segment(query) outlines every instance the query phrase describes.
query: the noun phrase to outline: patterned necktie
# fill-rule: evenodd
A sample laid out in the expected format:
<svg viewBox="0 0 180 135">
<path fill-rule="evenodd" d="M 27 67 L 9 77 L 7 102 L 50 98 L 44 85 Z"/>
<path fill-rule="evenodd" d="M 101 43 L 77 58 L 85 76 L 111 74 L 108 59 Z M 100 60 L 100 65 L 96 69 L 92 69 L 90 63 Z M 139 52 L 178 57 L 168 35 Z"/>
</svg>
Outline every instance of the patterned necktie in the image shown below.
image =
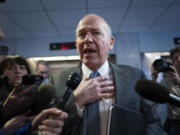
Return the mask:
<svg viewBox="0 0 180 135">
<path fill-rule="evenodd" d="M 84 131 L 83 135 L 100 135 L 100 118 L 99 114 L 100 116 L 99 111 L 99 101 L 96 101 L 96 102 L 89 104 L 85 105 L 85 112 L 84 116 L 85 114 L 84 118 L 85 116 L 84 122 L 85 120 L 84 124 L 86 125 L 83 125 L 85 129 L 84 128 L 85 132 Z M 93 71 L 90 75 L 90 77 L 88 78 L 92 79 L 100 75 L 98 72 L 99 71 Z"/>
</svg>

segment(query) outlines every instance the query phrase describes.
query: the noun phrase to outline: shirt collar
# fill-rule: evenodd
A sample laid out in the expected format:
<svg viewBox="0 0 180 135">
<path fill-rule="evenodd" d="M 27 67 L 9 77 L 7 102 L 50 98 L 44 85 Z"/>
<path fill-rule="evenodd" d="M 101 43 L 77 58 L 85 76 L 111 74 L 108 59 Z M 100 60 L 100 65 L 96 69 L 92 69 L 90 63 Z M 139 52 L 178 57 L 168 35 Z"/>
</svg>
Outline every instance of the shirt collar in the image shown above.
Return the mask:
<svg viewBox="0 0 180 135">
<path fill-rule="evenodd" d="M 108 76 L 109 74 L 109 66 L 108 61 L 104 61 L 106 62 L 97 70 L 100 74 L 102 76 Z M 82 64 L 82 71 L 84 76 L 89 77 L 92 71 L 92 70 L 87 67 L 83 62 Z"/>
</svg>

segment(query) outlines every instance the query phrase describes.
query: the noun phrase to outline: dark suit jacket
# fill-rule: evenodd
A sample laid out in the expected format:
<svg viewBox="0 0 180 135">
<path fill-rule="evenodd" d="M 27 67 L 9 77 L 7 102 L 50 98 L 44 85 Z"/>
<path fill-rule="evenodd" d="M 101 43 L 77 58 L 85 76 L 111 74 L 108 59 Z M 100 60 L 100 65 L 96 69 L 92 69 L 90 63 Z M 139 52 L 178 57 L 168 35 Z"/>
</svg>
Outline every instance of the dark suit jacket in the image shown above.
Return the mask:
<svg viewBox="0 0 180 135">
<path fill-rule="evenodd" d="M 145 135 L 161 135 L 165 132 L 160 124 L 160 120 L 158 115 L 156 111 L 156 105 L 155 103 L 148 100 L 144 99 L 137 94 L 134 89 L 137 80 L 145 77 L 145 76 L 142 71 L 136 68 L 125 65 L 120 65 L 118 66 L 110 63 L 110 66 L 112 70 L 115 87 L 116 95 L 115 99 L 115 103 L 123 107 L 129 108 L 134 110 L 137 111 L 144 113 L 147 126 L 146 130 Z M 66 105 L 65 109 L 69 114 L 69 118 L 65 123 L 65 124 L 62 135 L 67 133 L 67 131 L 72 132 L 73 135 L 79 135 L 80 133 L 81 126 L 81 118 L 78 117 L 76 107 L 74 103 L 74 98 L 72 93 Z M 80 64 L 79 67 L 77 67 L 71 68 L 61 72 L 52 78 L 51 77 L 51 81 L 55 86 L 57 91 L 56 96 L 57 100 L 59 100 L 63 95 L 65 91 L 66 87 L 66 81 L 69 74 L 69 73 L 76 72 L 82 74 L 81 68 Z M 72 122 L 76 122 L 72 129 L 70 129 L 74 123 Z M 77 129 L 77 125 L 80 128 L 80 129 Z"/>
</svg>

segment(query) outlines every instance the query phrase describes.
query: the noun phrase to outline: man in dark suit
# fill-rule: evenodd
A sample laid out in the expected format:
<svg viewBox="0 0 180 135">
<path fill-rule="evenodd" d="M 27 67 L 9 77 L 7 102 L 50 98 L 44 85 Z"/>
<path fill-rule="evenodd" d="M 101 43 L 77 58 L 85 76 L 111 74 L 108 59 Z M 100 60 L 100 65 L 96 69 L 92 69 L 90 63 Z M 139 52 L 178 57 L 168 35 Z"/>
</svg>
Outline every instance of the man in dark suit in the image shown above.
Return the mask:
<svg viewBox="0 0 180 135">
<path fill-rule="evenodd" d="M 157 115 L 155 107 L 155 103 L 144 99 L 135 93 L 134 87 L 137 80 L 145 77 L 142 71 L 133 67 L 123 65 L 119 66 L 113 64 L 108 61 L 108 52 L 113 48 L 114 42 L 114 38 L 111 34 L 111 29 L 108 23 L 101 17 L 93 14 L 89 14 L 80 20 L 76 30 L 76 47 L 82 62 L 78 67 L 74 67 L 66 70 L 58 74 L 51 79 L 57 90 L 57 96 L 56 94 L 57 101 L 61 98 L 65 92 L 66 85 L 66 81 L 69 73 L 76 72 L 83 76 L 82 80 L 78 87 L 74 90 L 66 104 L 65 109 L 68 113 L 69 117 L 65 124 L 63 128 L 63 134 L 84 135 L 106 135 L 107 131 L 109 111 L 110 106 L 114 103 L 127 108 L 140 112 L 144 113 L 146 124 L 145 135 L 162 135 L 164 132 L 160 124 L 159 116 Z M 94 78 L 90 78 L 92 71 L 94 74 L 94 71 L 98 72 L 98 77 Z M 90 109 L 90 107 L 94 106 L 97 105 L 95 109 Z M 131 131 L 131 127 L 126 127 L 130 129 Z"/>
</svg>

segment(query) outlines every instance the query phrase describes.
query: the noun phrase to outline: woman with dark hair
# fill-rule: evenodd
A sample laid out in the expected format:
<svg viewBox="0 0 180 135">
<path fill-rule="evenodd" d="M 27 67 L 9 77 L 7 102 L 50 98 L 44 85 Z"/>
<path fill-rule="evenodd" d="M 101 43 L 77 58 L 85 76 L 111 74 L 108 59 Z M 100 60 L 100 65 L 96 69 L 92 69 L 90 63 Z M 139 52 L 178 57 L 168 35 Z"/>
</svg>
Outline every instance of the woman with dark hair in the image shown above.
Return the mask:
<svg viewBox="0 0 180 135">
<path fill-rule="evenodd" d="M 26 59 L 20 56 L 18 56 L 14 58 L 17 63 L 22 66 L 26 66 L 21 68 L 23 69 L 21 70 L 24 70 L 25 69 L 29 75 L 30 73 L 31 75 L 31 70 L 30 70 L 28 62 L 25 60 Z"/>
<path fill-rule="evenodd" d="M 67 117 L 67 113 L 64 112 L 55 108 L 46 109 L 40 113 L 32 120 L 32 117 L 21 115 L 21 113 L 31 109 L 34 99 L 33 101 L 34 96 L 32 95 L 27 95 L 28 92 L 33 89 L 34 86 L 30 86 L 25 88 L 25 89 L 19 91 L 18 85 L 22 83 L 22 77 L 27 74 L 31 74 L 30 69 L 28 64 L 24 58 L 20 56 L 16 56 L 14 57 L 8 57 L 3 60 L 0 64 L 0 76 L 1 74 L 0 92 L 0 135 L 15 134 L 19 135 L 20 134 L 26 134 L 28 135 L 35 132 L 39 133 L 40 132 L 46 134 L 46 133 L 50 134 L 59 135 L 61 132 L 63 124 L 63 120 Z M 42 127 L 44 128 L 38 128 L 38 126 Z"/>
<path fill-rule="evenodd" d="M 4 59 L 0 64 L 0 73 L 1 79 L 0 77 L 1 82 L 0 91 L 0 102 L 1 106 L 0 110 L 1 118 L 0 125 L 2 126 L 7 120 L 16 115 L 24 110 L 28 109 L 32 104 L 33 102 L 33 95 L 31 95 L 25 96 L 25 92 L 26 93 L 32 89 L 30 85 L 30 87 L 27 91 L 23 90 L 20 90 L 18 93 L 18 90 L 13 95 L 9 94 L 15 89 L 19 89 L 18 87 L 19 87 L 22 81 L 22 77 L 25 75 L 30 73 L 30 70 L 28 64 L 24 58 L 20 56 L 12 56 Z M 5 105 L 5 101 L 8 97 L 10 100 L 9 99 L 8 105 Z"/>
<path fill-rule="evenodd" d="M 20 56 L 10 56 L 12 57 L 8 57 L 3 60 L 0 64 L 0 74 L 1 76 L 5 76 L 8 77 L 8 85 L 9 83 L 11 87 L 15 87 L 13 86 L 18 83 L 19 84 L 21 84 L 22 80 L 22 76 L 26 75 L 27 74 L 31 74 L 30 69 L 28 64 L 24 58 Z"/>
</svg>

